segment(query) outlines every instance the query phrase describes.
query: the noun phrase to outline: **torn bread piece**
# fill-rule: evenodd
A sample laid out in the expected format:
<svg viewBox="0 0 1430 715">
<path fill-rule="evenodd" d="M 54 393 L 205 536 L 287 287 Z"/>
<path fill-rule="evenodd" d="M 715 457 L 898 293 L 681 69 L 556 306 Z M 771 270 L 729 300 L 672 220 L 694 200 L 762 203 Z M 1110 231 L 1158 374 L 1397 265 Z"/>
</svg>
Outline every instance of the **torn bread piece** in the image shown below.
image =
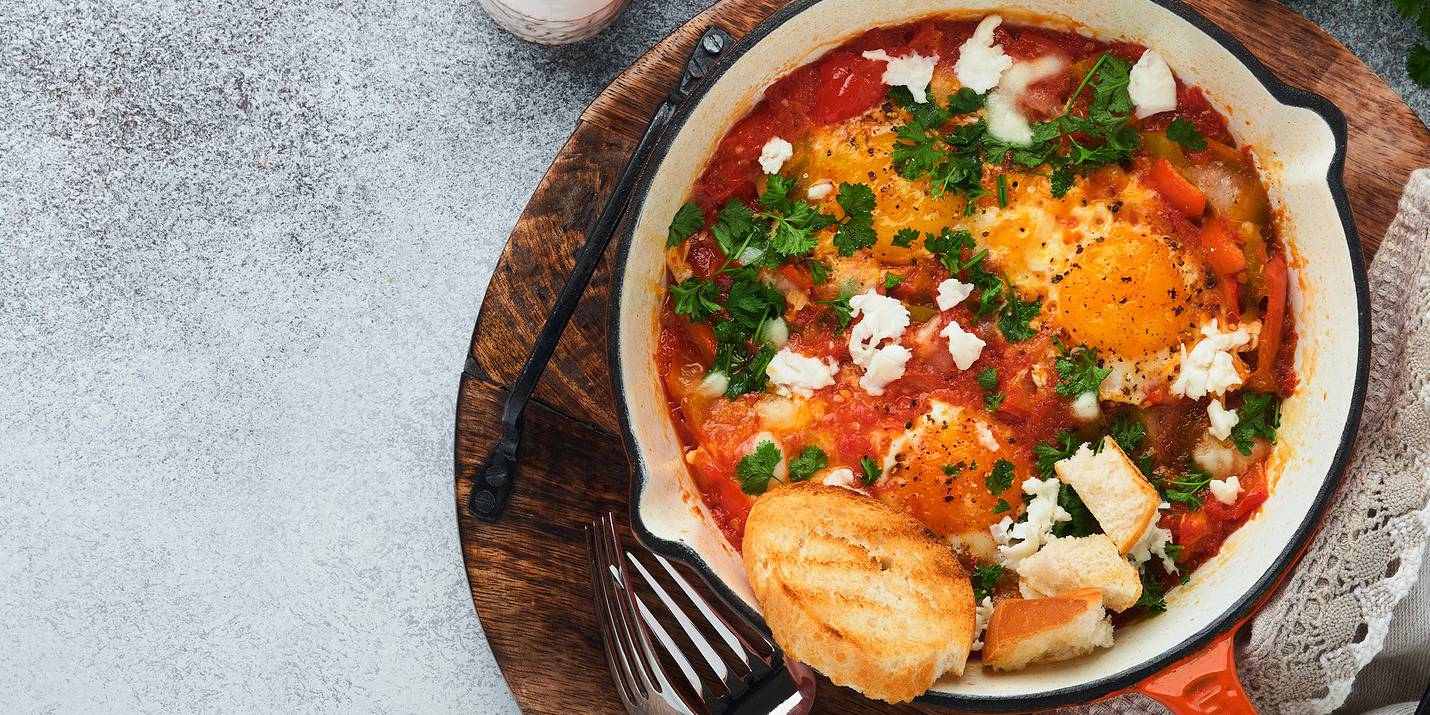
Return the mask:
<svg viewBox="0 0 1430 715">
<path fill-rule="evenodd" d="M 832 682 L 853 688 L 867 696 L 895 703 L 908 701 L 925 692 L 945 673 L 962 675 L 975 632 L 975 607 L 970 580 L 954 554 L 912 517 L 863 494 L 844 488 L 804 482 L 766 493 L 755 502 L 745 524 L 742 553 L 751 586 L 775 640 L 787 655 L 824 673 Z"/>
<path fill-rule="evenodd" d="M 996 604 L 985 634 L 981 660 L 987 667 L 1003 671 L 1021 670 L 1031 664 L 1061 661 L 1085 655 L 1100 647 L 1109 649 L 1114 643 L 1113 628 L 1102 605 L 1102 595 L 1098 589 L 1079 589 L 1047 598 L 1029 599 L 1004 599 Z"/>
<path fill-rule="evenodd" d="M 1104 533 L 1091 536 L 1060 538 L 1047 543 L 1036 554 L 1021 561 L 1016 568 L 1025 594 L 1031 592 L 1039 597 L 1081 589 L 1096 588 L 1101 592 L 1105 607 L 1118 613 L 1134 605 L 1141 595 L 1142 585 L 1137 571 L 1119 551 L 1114 543 Z"/>
<path fill-rule="evenodd" d="M 1111 437 L 1105 437 L 1100 450 L 1095 452 L 1085 443 L 1072 456 L 1054 464 L 1058 479 L 1072 487 L 1121 554 L 1126 554 L 1133 548 L 1156 515 L 1161 498 L 1155 489 Z"/>
</svg>

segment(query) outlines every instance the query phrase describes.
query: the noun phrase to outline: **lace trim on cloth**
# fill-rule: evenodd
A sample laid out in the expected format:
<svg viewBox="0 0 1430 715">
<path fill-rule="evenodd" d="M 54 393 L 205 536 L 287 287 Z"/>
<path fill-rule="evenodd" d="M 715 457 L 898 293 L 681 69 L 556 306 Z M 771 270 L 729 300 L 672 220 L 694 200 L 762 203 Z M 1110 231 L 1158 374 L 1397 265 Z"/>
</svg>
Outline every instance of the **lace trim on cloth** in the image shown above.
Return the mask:
<svg viewBox="0 0 1430 715">
<path fill-rule="evenodd" d="M 1372 350 L 1369 385 L 1362 428 L 1344 483 L 1309 550 L 1280 589 L 1253 620 L 1237 652 L 1241 681 L 1261 712 L 1284 714 L 1328 714 L 1347 699 L 1356 676 L 1382 649 L 1394 608 L 1415 586 L 1430 529 L 1430 331 L 1430 169 L 1414 172 L 1369 274 L 1372 309 Z M 1141 695 L 1126 695 L 1062 712 L 1094 715 L 1166 712 L 1161 705 Z"/>
</svg>

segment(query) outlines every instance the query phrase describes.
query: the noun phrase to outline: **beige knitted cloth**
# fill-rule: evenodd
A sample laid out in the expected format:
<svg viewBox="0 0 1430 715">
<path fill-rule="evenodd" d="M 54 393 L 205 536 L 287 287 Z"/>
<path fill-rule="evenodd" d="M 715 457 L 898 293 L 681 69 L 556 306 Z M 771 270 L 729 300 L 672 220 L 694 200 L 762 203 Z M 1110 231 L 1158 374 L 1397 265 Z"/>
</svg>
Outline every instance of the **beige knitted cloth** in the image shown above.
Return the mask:
<svg viewBox="0 0 1430 715">
<path fill-rule="evenodd" d="M 1369 390 L 1356 449 L 1343 486 L 1305 557 L 1266 607 L 1255 617 L 1237 654 L 1243 684 L 1261 712 L 1270 714 L 1329 713 L 1343 704 L 1356 684 L 1356 699 L 1372 706 L 1394 701 L 1418 699 L 1430 675 L 1430 621 L 1425 618 L 1426 583 L 1393 622 L 1391 614 L 1417 583 L 1430 525 L 1430 309 L 1430 169 L 1414 173 L 1402 196 L 1398 213 L 1369 271 L 1372 310 L 1372 354 Z M 1081 714 L 1166 712 L 1159 704 L 1137 694 L 1066 711 Z M 1361 684 L 1355 678 L 1384 648 L 1389 634 L 1395 662 L 1381 672 L 1373 665 Z"/>
</svg>

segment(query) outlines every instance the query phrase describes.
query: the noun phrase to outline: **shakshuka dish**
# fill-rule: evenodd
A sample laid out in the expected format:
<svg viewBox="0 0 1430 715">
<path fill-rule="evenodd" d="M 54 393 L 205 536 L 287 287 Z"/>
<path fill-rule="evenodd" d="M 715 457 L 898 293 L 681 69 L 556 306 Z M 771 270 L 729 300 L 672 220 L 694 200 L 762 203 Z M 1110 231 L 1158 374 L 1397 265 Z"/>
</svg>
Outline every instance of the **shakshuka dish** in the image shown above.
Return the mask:
<svg viewBox="0 0 1430 715">
<path fill-rule="evenodd" d="M 1224 116 L 1201 90 L 1182 81 L 1155 48 L 990 16 L 936 18 L 864 33 L 771 84 L 753 109 L 722 137 L 668 228 L 668 281 L 656 358 L 693 483 L 730 544 L 741 546 L 752 505 L 803 482 L 837 486 L 915 519 L 953 554 L 970 579 L 977 616 L 972 646 L 995 671 L 1081 655 L 1112 644 L 1113 625 L 1165 611 L 1165 594 L 1211 556 L 1268 496 L 1267 456 L 1276 439 L 1280 401 L 1295 391 L 1295 326 L 1287 301 L 1289 256 L 1251 147 L 1237 144 Z M 1049 629 L 1077 622 L 1078 634 L 993 644 L 999 620 L 1037 631 L 1042 600 L 1068 602 Z"/>
</svg>

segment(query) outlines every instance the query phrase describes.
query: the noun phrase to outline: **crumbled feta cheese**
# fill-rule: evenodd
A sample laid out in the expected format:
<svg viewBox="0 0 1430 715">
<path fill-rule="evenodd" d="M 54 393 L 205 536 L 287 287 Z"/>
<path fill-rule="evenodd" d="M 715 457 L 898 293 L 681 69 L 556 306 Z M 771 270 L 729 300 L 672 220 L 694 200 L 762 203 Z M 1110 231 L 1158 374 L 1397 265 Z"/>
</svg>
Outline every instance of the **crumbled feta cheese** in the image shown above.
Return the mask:
<svg viewBox="0 0 1430 715">
<path fill-rule="evenodd" d="M 885 85 L 907 87 L 916 103 L 927 103 L 926 91 L 929 86 L 939 55 L 925 57 L 915 52 L 903 57 L 891 57 L 884 50 L 864 51 L 863 58 L 886 61 L 886 67 L 882 79 Z"/>
<path fill-rule="evenodd" d="M 912 354 L 907 348 L 896 344 L 882 346 L 874 352 L 859 383 L 862 388 L 871 395 L 882 395 L 887 385 L 903 376 L 906 364 Z"/>
<path fill-rule="evenodd" d="M 828 358 L 824 361 L 797 353 L 785 347 L 775 354 L 766 368 L 766 374 L 778 393 L 785 396 L 798 395 L 808 397 L 814 391 L 834 384 L 838 366 L 834 360 Z"/>
<path fill-rule="evenodd" d="M 697 394 L 709 398 L 719 397 L 725 393 L 729 385 L 728 377 L 724 372 L 713 371 L 705 375 L 697 389 Z"/>
<path fill-rule="evenodd" d="M 807 189 L 806 194 L 807 198 L 812 201 L 818 201 L 823 199 L 829 195 L 834 189 L 834 185 L 832 181 L 828 180 L 822 180 L 813 184 Z"/>
<path fill-rule="evenodd" d="M 1101 415 L 1099 399 L 1097 392 L 1087 392 L 1079 394 L 1072 404 L 1071 409 L 1074 416 L 1081 422 L 1088 423 L 1096 421 Z"/>
<path fill-rule="evenodd" d="M 909 312 L 902 302 L 897 299 L 881 295 L 871 289 L 865 293 L 850 298 L 851 317 L 859 319 L 850 330 L 849 349 L 852 360 L 860 366 L 868 368 L 881 341 L 899 339 L 909 324 Z"/>
<path fill-rule="evenodd" d="M 975 607 L 976 628 L 971 650 L 976 651 L 980 651 L 984 645 L 983 638 L 985 631 L 994 609 L 994 605 L 990 596 L 985 596 Z"/>
<path fill-rule="evenodd" d="M 1032 144 L 1033 130 L 1020 105 L 1021 98 L 1031 84 L 1062 72 L 1065 64 L 1061 56 L 1049 55 L 1035 60 L 1013 64 L 1001 77 L 997 88 L 988 94 L 985 104 L 989 135 L 1014 146 L 1026 146 Z"/>
<path fill-rule="evenodd" d="M 767 174 L 778 174 L 784 163 L 793 156 L 793 147 L 788 141 L 775 136 L 764 145 L 758 161 L 763 170 Z"/>
<path fill-rule="evenodd" d="M 1167 573 L 1174 574 L 1178 572 L 1175 562 L 1171 556 L 1166 553 L 1166 546 L 1172 543 L 1172 535 L 1169 530 L 1158 526 L 1160 511 L 1171 508 L 1169 503 L 1163 502 L 1158 506 L 1159 512 L 1151 521 L 1139 540 L 1127 554 L 1134 564 L 1141 566 L 1155 556 L 1160 558 Z"/>
<path fill-rule="evenodd" d="M 1141 118 L 1175 109 L 1177 105 L 1176 84 L 1171 70 L 1163 58 L 1154 50 L 1148 49 L 1130 70 L 1128 92 L 1136 108 L 1136 117 Z"/>
<path fill-rule="evenodd" d="M 1247 345 L 1251 338 L 1244 326 L 1226 334 L 1219 330 L 1216 319 L 1212 319 L 1200 330 L 1204 336 L 1189 352 L 1181 345 L 1181 363 L 1179 375 L 1171 387 L 1171 392 L 1176 395 L 1199 399 L 1210 393 L 1222 395 L 1229 389 L 1242 384 L 1242 378 L 1236 369 L 1232 354 L 1235 349 Z"/>
<path fill-rule="evenodd" d="M 822 483 L 826 485 L 843 487 L 858 491 L 855 487 L 855 476 L 852 470 L 848 468 L 841 467 L 830 471 L 823 478 Z"/>
<path fill-rule="evenodd" d="M 982 94 L 998 85 L 1002 74 L 1013 65 L 1013 59 L 1005 54 L 1001 45 L 994 45 L 994 31 L 1003 19 L 997 15 L 989 15 L 982 20 L 971 37 L 961 45 L 959 58 L 955 65 L 955 73 L 960 83 L 978 93 Z"/>
<path fill-rule="evenodd" d="M 1022 492 L 1034 496 L 1027 506 L 1024 519 L 1015 523 L 1007 516 L 989 528 L 994 540 L 998 544 L 999 560 L 1006 567 L 1015 569 L 1021 560 L 1036 553 L 1043 544 L 1056 538 L 1051 532 L 1055 524 L 1072 520 L 1071 514 L 1058 505 L 1057 498 L 1061 483 L 1056 477 L 1045 480 L 1030 478 L 1022 482 Z"/>
<path fill-rule="evenodd" d="M 781 318 L 774 318 L 766 323 L 764 329 L 764 340 L 776 349 L 783 348 L 788 340 L 789 332 L 787 323 Z"/>
<path fill-rule="evenodd" d="M 1239 423 L 1239 414 L 1234 410 L 1225 409 L 1220 399 L 1214 399 L 1207 405 L 1207 411 L 1210 422 L 1209 433 L 1218 439 L 1223 440 L 1228 439 L 1234 426 Z"/>
<path fill-rule="evenodd" d="M 980 445 L 990 452 L 996 452 L 1000 450 L 1001 446 L 987 424 L 980 421 L 974 423 Z"/>
<path fill-rule="evenodd" d="M 988 134 L 995 138 L 1014 146 L 1029 146 L 1033 140 L 1033 129 L 1019 107 L 1017 98 L 996 90 L 988 94 L 985 104 Z"/>
<path fill-rule="evenodd" d="M 949 278 L 939 284 L 937 290 L 936 304 L 941 311 L 947 311 L 967 298 L 973 291 L 975 286 L 969 283 L 965 283 L 955 278 Z"/>
<path fill-rule="evenodd" d="M 956 366 L 961 370 L 966 370 L 979 358 L 986 342 L 974 334 L 965 331 L 957 322 L 953 320 L 939 333 L 948 339 L 948 349 L 954 360 Z"/>
<path fill-rule="evenodd" d="M 1230 476 L 1224 480 L 1218 479 L 1211 480 L 1208 485 L 1211 494 L 1221 503 L 1229 506 L 1235 503 L 1242 490 L 1238 476 Z"/>
</svg>

